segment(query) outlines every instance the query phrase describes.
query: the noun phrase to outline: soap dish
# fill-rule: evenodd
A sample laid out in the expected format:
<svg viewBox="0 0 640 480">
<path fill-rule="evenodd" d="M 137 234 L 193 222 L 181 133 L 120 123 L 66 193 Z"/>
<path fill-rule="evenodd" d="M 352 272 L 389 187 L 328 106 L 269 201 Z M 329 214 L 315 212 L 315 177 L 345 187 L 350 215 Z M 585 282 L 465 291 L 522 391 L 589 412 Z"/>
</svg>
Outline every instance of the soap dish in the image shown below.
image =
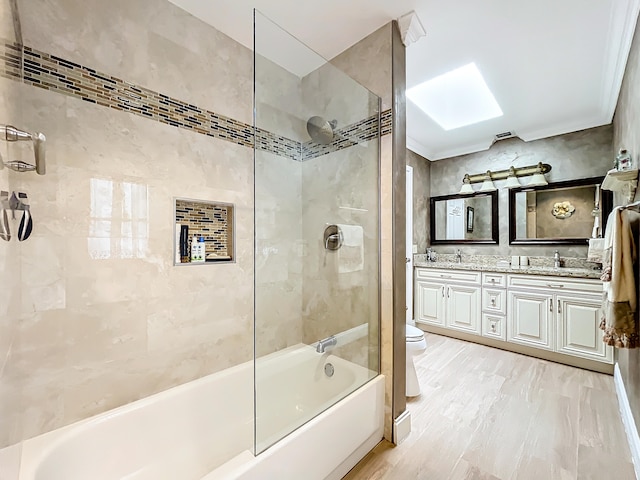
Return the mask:
<svg viewBox="0 0 640 480">
<path fill-rule="evenodd" d="M 510 262 L 506 260 L 502 260 L 497 262 L 497 267 L 502 268 L 509 268 L 510 266 Z"/>
</svg>

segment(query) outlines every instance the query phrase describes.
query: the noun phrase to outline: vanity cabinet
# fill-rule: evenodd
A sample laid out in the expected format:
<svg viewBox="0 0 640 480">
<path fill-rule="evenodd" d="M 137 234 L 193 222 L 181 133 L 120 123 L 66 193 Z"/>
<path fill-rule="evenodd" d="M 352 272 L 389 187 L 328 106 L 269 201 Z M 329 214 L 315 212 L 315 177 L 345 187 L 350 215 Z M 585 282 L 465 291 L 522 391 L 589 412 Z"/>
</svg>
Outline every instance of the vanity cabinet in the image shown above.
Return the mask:
<svg viewBox="0 0 640 480">
<path fill-rule="evenodd" d="M 452 331 L 457 331 L 502 341 L 504 345 L 515 344 L 546 351 L 557 361 L 564 355 L 613 364 L 613 348 L 604 344 L 599 326 L 602 294 L 602 283 L 598 280 L 581 278 L 452 270 L 441 270 L 417 267 L 415 276 L 416 296 L 416 322 Z"/>
<path fill-rule="evenodd" d="M 481 333 L 480 301 L 481 297 L 480 272 L 446 271 L 427 269 L 416 269 L 416 322 L 444 327 L 469 333 L 477 334 Z"/>
<path fill-rule="evenodd" d="M 599 326 L 602 301 L 601 282 L 597 280 L 579 279 L 572 278 L 564 279 L 549 277 L 534 277 L 523 275 L 510 275 L 509 280 L 508 316 L 509 320 L 507 341 L 527 345 L 560 353 L 609 363 L 613 362 L 613 349 L 604 344 Z"/>
</svg>

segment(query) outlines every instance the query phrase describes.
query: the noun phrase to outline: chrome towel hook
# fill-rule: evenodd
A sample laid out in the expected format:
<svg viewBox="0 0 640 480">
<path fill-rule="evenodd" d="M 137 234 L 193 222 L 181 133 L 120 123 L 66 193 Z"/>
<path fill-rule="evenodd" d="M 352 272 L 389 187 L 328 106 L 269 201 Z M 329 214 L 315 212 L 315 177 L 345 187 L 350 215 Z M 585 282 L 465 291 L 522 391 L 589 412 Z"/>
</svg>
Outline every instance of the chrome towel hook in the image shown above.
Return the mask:
<svg viewBox="0 0 640 480">
<path fill-rule="evenodd" d="M 22 161 L 17 160 L 3 163 L 0 159 L 0 169 L 6 167 L 18 172 L 35 171 L 40 175 L 46 174 L 45 151 L 45 146 L 46 138 L 44 134 L 40 133 L 30 133 L 16 128 L 10 125 L 0 125 L 0 139 L 8 142 L 25 141 L 31 141 L 33 144 L 35 161 L 35 165 L 30 164 Z"/>
</svg>

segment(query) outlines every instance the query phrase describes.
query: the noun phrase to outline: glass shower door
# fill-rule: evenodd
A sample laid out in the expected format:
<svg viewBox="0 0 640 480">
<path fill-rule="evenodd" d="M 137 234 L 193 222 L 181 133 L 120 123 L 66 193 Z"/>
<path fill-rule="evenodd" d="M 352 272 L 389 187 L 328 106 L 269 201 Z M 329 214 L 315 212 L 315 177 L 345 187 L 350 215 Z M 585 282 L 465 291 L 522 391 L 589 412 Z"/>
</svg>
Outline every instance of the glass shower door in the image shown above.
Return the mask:
<svg viewBox="0 0 640 480">
<path fill-rule="evenodd" d="M 256 11 L 254 25 L 255 195 L 255 453 L 258 454 L 376 376 L 379 368 L 379 98 L 370 92 L 261 14 Z"/>
</svg>

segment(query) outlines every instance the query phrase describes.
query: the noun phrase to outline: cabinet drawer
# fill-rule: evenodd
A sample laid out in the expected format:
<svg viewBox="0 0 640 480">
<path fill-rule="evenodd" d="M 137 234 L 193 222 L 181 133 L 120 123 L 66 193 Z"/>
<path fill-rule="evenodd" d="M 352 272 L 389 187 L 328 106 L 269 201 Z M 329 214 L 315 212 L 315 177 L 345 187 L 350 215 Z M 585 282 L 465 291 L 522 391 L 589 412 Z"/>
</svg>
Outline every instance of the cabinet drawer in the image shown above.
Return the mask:
<svg viewBox="0 0 640 480">
<path fill-rule="evenodd" d="M 500 289 L 495 289 L 483 287 L 482 290 L 482 307 L 483 311 L 496 314 L 506 315 L 506 290 Z"/>
<path fill-rule="evenodd" d="M 437 280 L 448 282 L 480 283 L 481 272 L 450 270 L 441 270 L 426 268 L 416 268 L 416 278 L 420 279 Z"/>
<path fill-rule="evenodd" d="M 506 288 L 506 274 L 494 273 L 482 273 L 482 285 L 485 286 L 497 287 Z"/>
<path fill-rule="evenodd" d="M 486 337 L 493 338 L 501 340 L 506 341 L 506 327 L 505 323 L 506 321 L 504 316 L 483 313 L 482 318 L 482 335 Z"/>
<path fill-rule="evenodd" d="M 508 288 L 541 288 L 550 293 L 560 293 L 566 290 L 589 292 L 598 293 L 602 292 L 602 282 L 599 280 L 579 279 L 563 277 L 549 277 L 529 275 L 508 275 Z"/>
</svg>

